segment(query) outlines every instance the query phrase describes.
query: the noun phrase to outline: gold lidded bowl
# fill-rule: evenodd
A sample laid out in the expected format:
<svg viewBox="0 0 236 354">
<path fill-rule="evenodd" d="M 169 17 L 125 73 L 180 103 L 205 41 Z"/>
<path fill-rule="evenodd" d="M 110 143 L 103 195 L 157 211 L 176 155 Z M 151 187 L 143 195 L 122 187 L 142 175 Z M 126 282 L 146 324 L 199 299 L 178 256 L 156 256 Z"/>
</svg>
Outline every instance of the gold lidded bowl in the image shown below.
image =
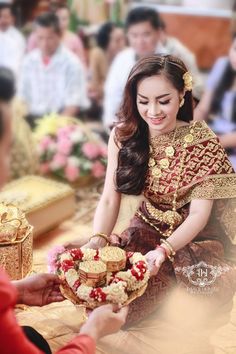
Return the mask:
<svg viewBox="0 0 236 354">
<path fill-rule="evenodd" d="M 120 248 L 116 247 L 109 246 L 101 249 L 101 259 L 107 266 L 107 271 L 109 272 L 113 272 L 125 269 L 126 263 L 126 254 L 124 250 Z"/>
<path fill-rule="evenodd" d="M 79 265 L 79 276 L 81 283 L 83 283 L 89 286 L 96 287 L 104 285 L 106 281 L 107 269 L 107 267 L 105 263 L 101 261 L 97 261 L 93 260 L 94 261 L 89 261 L 81 262 Z"/>
</svg>

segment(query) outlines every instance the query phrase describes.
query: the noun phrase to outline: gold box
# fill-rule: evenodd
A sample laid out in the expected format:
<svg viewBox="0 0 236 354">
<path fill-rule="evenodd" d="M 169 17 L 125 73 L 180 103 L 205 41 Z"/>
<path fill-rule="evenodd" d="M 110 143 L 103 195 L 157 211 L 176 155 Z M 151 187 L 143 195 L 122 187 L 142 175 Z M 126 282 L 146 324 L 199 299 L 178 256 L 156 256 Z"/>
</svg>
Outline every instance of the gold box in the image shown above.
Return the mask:
<svg viewBox="0 0 236 354">
<path fill-rule="evenodd" d="M 32 269 L 33 259 L 33 228 L 29 226 L 29 229 L 25 236 L 19 241 L 9 242 L 0 242 L 0 266 L 5 269 L 8 274 L 12 280 L 16 280 L 21 279 L 30 273 Z"/>
<path fill-rule="evenodd" d="M 75 203 L 75 192 L 69 185 L 46 178 L 38 176 L 26 176 L 7 184 L 0 194 L 0 202 L 10 203 L 20 208 L 26 215 L 26 217 L 30 225 L 34 226 L 34 238 L 41 234 L 52 229 L 75 213 L 76 204 Z"/>
</svg>

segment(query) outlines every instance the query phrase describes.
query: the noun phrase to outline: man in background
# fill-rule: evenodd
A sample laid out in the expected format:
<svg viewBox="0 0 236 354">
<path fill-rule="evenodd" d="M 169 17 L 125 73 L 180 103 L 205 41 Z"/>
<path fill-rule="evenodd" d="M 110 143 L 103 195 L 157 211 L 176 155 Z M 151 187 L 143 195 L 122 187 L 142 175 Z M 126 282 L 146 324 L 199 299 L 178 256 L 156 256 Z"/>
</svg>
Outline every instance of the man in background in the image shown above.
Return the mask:
<svg viewBox="0 0 236 354">
<path fill-rule="evenodd" d="M 22 63 L 23 58 L 25 51 L 25 40 L 23 36 L 19 30 L 14 26 L 14 14 L 13 10 L 12 5 L 5 3 L 0 3 L 0 66 L 5 67 L 11 69 L 14 73 L 17 78 L 18 76 L 20 67 Z"/>
<path fill-rule="evenodd" d="M 164 24 L 158 13 L 153 9 L 145 7 L 138 7 L 133 9 L 128 13 L 126 21 L 126 27 L 127 35 L 130 47 L 119 53 L 114 60 L 111 66 L 105 83 L 104 96 L 104 104 L 103 123 L 105 128 L 109 130 L 113 125 L 116 120 L 116 115 L 119 109 L 122 100 L 123 92 L 128 76 L 132 68 L 138 59 L 155 53 L 160 54 L 170 54 L 182 59 L 193 76 L 194 80 L 193 95 L 194 93 L 195 98 L 200 99 L 202 84 L 194 55 L 181 43 L 177 40 L 173 41 L 172 39 L 170 42 L 164 33 Z"/>
<path fill-rule="evenodd" d="M 33 127 L 36 120 L 46 114 L 55 113 L 68 116 L 76 116 L 81 108 L 85 108 L 89 105 L 86 93 L 86 80 L 83 65 L 76 56 L 61 44 L 61 31 L 58 18 L 54 13 L 45 13 L 37 18 L 36 23 L 36 31 L 38 42 L 38 49 L 33 50 L 25 57 L 20 78 L 18 94 L 27 104 L 29 112 L 28 121 Z"/>
</svg>

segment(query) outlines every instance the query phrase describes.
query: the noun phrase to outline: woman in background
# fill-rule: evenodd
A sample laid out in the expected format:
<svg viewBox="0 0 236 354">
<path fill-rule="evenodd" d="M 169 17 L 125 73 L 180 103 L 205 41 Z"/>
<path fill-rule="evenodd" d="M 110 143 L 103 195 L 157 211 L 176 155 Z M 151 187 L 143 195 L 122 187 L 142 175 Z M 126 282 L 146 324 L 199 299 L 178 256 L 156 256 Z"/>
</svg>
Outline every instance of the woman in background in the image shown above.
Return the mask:
<svg viewBox="0 0 236 354">
<path fill-rule="evenodd" d="M 120 51 L 124 49 L 126 45 L 126 41 L 125 34 L 123 28 L 117 26 L 111 22 L 107 22 L 102 25 L 98 31 L 96 38 L 97 46 L 91 49 L 89 57 L 89 97 L 98 103 L 102 104 L 101 103 L 103 96 L 103 88 L 107 73 L 110 66 L 114 58 Z"/>
<path fill-rule="evenodd" d="M 201 100 L 197 106 L 194 113 L 194 120 L 209 120 L 209 123 L 214 132 L 219 136 L 221 143 L 228 153 L 234 168 L 236 168 L 236 34 L 235 32 L 228 56 L 219 58 L 214 65 L 209 75 L 206 86 L 205 92 Z"/>
</svg>

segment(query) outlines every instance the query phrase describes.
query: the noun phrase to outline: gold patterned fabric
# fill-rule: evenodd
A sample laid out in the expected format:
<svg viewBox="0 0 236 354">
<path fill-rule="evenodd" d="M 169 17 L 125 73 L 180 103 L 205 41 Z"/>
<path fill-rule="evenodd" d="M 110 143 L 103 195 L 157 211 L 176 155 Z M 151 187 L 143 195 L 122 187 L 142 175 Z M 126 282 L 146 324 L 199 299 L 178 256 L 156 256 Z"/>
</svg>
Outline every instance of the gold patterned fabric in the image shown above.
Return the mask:
<svg viewBox="0 0 236 354">
<path fill-rule="evenodd" d="M 177 287 L 194 293 L 200 301 L 204 301 L 205 294 L 207 291 L 207 298 L 213 306 L 212 313 L 221 308 L 225 302 L 230 302 L 236 290 L 236 270 L 232 261 L 236 263 L 236 248 L 235 241 L 236 229 L 233 216 L 236 209 L 236 174 L 216 136 L 208 127 L 205 122 L 195 122 L 191 124 L 179 127 L 173 132 L 151 139 L 149 169 L 145 183 L 144 193 L 145 199 L 131 220 L 129 227 L 120 234 L 120 244 L 126 251 L 146 253 L 154 249 L 162 237 L 168 237 L 187 217 L 189 213 L 190 202 L 195 199 L 214 199 L 212 211 L 206 227 L 188 244 L 176 252 L 173 264 L 168 260 L 163 263 L 157 275 L 151 278 L 145 294 L 131 304 L 128 319 L 129 324 L 140 320 L 141 312 L 143 317 L 148 316 L 155 309 L 162 308 L 169 294 Z M 204 273 L 210 281 L 205 283 Z M 212 274 L 219 274 L 216 278 L 212 279 Z M 190 278 L 194 274 L 196 279 Z M 169 162 L 159 163 L 164 160 Z M 196 275 L 201 274 L 202 278 Z M 173 227 L 170 231 L 171 223 Z"/>
<path fill-rule="evenodd" d="M 227 249 L 227 253 L 235 260 L 234 251 L 234 246 L 231 247 L 231 243 L 236 244 L 236 223 L 234 220 L 236 213 L 236 175 L 230 162 L 223 148 L 219 143 L 218 139 L 205 122 L 196 122 L 186 126 L 180 127 L 174 132 L 150 139 L 153 150 L 152 155 L 157 161 L 163 158 L 163 153 L 168 146 L 172 144 L 175 151 L 175 155 L 169 159 L 169 167 L 163 170 L 160 178 L 153 178 L 149 170 L 145 186 L 144 193 L 145 197 L 152 203 L 153 208 L 164 210 L 170 210 L 172 206 L 174 192 L 177 193 L 176 203 L 179 214 L 186 218 L 188 214 L 189 204 L 193 199 L 212 199 L 215 201 L 210 219 L 203 233 L 215 238 L 219 237 Z M 177 177 L 180 172 L 180 161 L 181 155 L 184 149 L 187 151 L 183 166 L 179 183 L 176 189 L 176 181 Z M 188 145 L 184 147 L 184 140 L 191 136 Z M 152 218 L 152 216 L 147 210 L 147 215 Z M 173 133 L 176 139 L 173 141 Z"/>
<path fill-rule="evenodd" d="M 192 124 L 188 126 L 184 126 L 177 128 L 175 140 L 172 142 L 174 132 L 150 139 L 154 150 L 154 157 L 157 161 L 162 159 L 164 150 L 168 147 L 171 142 L 176 152 L 172 159 L 169 159 L 169 167 L 162 171 L 162 175 L 153 182 L 149 173 L 145 186 L 144 194 L 147 198 L 155 203 L 171 205 L 175 188 L 175 184 L 179 171 L 180 156 L 184 148 L 188 151 L 185 159 L 178 190 L 178 201 L 177 206 L 179 208 L 194 199 L 216 199 L 236 197 L 236 176 L 232 166 L 222 146 L 220 145 L 216 136 L 209 128 L 205 122 L 197 122 L 192 129 Z M 184 147 L 184 137 L 192 135 L 193 139 L 191 143 Z M 189 134 L 190 130 L 192 130 L 193 134 Z"/>
</svg>

